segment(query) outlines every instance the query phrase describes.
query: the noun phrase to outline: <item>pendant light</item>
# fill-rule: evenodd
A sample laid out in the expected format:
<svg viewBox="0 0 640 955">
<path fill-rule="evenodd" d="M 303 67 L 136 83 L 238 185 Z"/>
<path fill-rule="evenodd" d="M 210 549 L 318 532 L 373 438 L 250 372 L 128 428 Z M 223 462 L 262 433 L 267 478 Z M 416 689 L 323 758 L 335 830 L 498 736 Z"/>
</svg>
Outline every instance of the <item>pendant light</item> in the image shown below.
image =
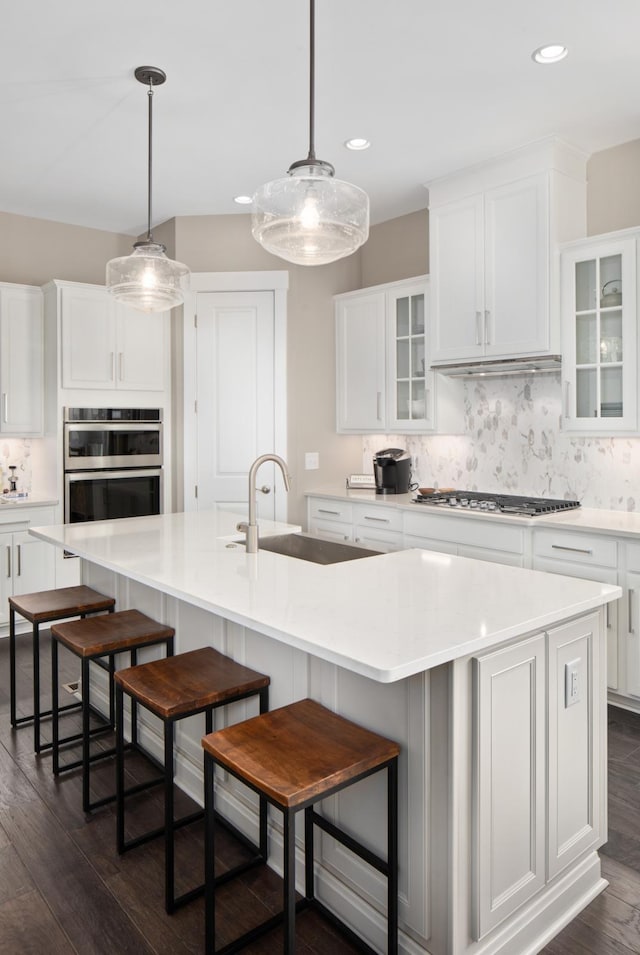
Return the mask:
<svg viewBox="0 0 640 955">
<path fill-rule="evenodd" d="M 257 190 L 253 198 L 252 235 L 268 251 L 292 263 L 304 265 L 319 265 L 331 262 L 352 254 L 367 240 L 369 229 L 369 202 L 367 194 L 357 186 L 334 178 L 334 167 L 329 163 L 316 158 L 314 137 L 315 57 L 315 0 L 310 0 L 310 79 L 309 150 L 307 158 L 293 163 L 288 170 L 287 176 L 267 183 Z"/>
<path fill-rule="evenodd" d="M 152 200 L 152 112 L 153 88 L 163 84 L 167 78 L 165 72 L 155 67 L 142 66 L 135 69 L 135 79 L 148 86 L 148 216 L 146 237 L 134 243 L 132 255 L 112 259 L 106 265 L 106 285 L 108 290 L 118 301 L 146 312 L 165 310 L 181 304 L 188 284 L 189 269 L 181 263 L 170 259 L 165 255 L 166 247 L 154 240 L 151 230 Z"/>
</svg>

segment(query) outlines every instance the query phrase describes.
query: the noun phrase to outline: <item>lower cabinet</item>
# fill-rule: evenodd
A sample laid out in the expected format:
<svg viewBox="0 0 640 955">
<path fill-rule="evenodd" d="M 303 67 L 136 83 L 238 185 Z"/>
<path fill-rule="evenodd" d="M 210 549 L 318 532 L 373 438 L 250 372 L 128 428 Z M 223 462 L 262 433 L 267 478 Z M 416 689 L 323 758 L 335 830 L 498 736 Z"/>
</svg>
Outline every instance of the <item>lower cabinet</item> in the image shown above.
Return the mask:
<svg viewBox="0 0 640 955">
<path fill-rule="evenodd" d="M 15 595 L 36 592 L 41 590 L 52 589 L 55 585 L 55 554 L 52 546 L 31 536 L 26 530 L 0 533 L 0 606 L 0 625 L 8 624 L 9 616 L 8 598 Z"/>
<path fill-rule="evenodd" d="M 604 831 L 604 756 L 600 739 L 604 739 L 605 699 L 598 689 L 605 654 L 600 635 L 603 625 L 600 613 L 593 613 L 541 634 L 474 659 L 475 738 L 474 769 L 475 813 L 473 823 L 473 929 L 476 940 L 485 936 L 579 857 L 602 843 Z"/>
</svg>

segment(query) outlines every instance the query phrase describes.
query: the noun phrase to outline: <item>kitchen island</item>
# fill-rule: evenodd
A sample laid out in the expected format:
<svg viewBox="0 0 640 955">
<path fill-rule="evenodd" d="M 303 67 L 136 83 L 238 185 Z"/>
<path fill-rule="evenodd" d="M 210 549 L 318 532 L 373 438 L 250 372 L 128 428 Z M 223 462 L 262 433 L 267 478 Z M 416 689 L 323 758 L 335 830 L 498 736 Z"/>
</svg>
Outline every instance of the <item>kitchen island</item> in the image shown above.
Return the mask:
<svg viewBox="0 0 640 955">
<path fill-rule="evenodd" d="M 460 955 L 535 952 L 603 888 L 597 849 L 606 840 L 606 738 L 604 605 L 620 596 L 619 587 L 415 549 L 325 567 L 264 551 L 250 556 L 239 543 L 233 514 L 212 511 L 33 529 L 33 535 L 80 555 L 83 582 L 116 597 L 118 608 L 134 607 L 176 627 L 177 653 L 208 644 L 270 675 L 272 708 L 307 696 L 402 744 L 400 783 L 400 907 L 402 952 Z M 384 949 L 384 880 L 322 834 L 317 877 L 320 897 L 378 949 Z M 374 776 L 330 800 L 324 809 L 384 855 L 385 790 Z M 202 801 L 201 724 L 191 719 L 177 727 L 178 784 Z M 228 778 L 220 781 L 221 804 L 235 822 L 251 832 L 257 816 L 255 801 Z M 270 864 L 280 867 L 280 829 L 276 813 L 270 829 Z M 141 738 L 151 750 L 161 753 L 159 732 L 150 716 Z M 224 718 L 235 720 L 254 713 L 251 702 L 236 705 Z M 263 535 L 283 530 L 276 525 L 262 528 Z"/>
</svg>

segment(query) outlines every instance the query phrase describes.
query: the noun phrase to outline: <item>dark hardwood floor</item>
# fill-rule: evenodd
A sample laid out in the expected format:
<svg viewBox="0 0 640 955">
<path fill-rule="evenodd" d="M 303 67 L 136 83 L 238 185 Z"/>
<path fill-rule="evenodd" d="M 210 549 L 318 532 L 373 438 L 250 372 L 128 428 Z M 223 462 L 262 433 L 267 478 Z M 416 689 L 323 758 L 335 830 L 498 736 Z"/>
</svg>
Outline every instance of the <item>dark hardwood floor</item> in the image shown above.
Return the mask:
<svg viewBox="0 0 640 955">
<path fill-rule="evenodd" d="M 31 726 L 12 731 L 9 720 L 8 640 L 0 640 L 0 955 L 201 955 L 204 951 L 204 912 L 201 898 L 168 917 L 163 908 L 164 859 L 161 839 L 119 857 L 115 850 L 115 815 L 111 805 L 86 818 L 81 809 L 80 777 L 76 771 L 53 780 L 50 756 L 34 757 Z M 603 873 L 611 885 L 542 951 L 547 955 L 627 955 L 640 952 L 640 717 L 618 709 L 609 709 L 609 841 L 602 849 Z M 280 879 L 264 866 L 219 889 L 217 904 L 220 945 L 281 907 Z M 357 950 L 311 911 L 299 916 L 299 955 L 347 955 Z M 199 883 L 202 875 L 202 833 L 194 825 L 177 833 L 177 889 L 180 893 Z M 137 798 L 127 817 L 132 832 L 160 824 L 162 808 L 160 790 L 153 790 Z M 22 712 L 30 711 L 30 637 L 20 637 L 19 642 L 19 704 Z M 110 759 L 92 769 L 92 782 L 97 795 L 111 791 L 113 770 Z M 274 955 L 281 951 L 281 937 L 277 931 L 246 950 L 257 955 Z M 61 675 L 63 683 L 78 679 L 78 661 L 62 652 Z M 243 849 L 220 839 L 220 866 L 232 865 Z M 148 768 L 134 757 L 127 761 L 130 779 L 142 779 Z M 176 812 L 188 811 L 190 801 L 178 793 Z M 43 687 L 50 677 L 44 668 Z M 67 716 L 67 726 L 78 717 Z"/>
</svg>

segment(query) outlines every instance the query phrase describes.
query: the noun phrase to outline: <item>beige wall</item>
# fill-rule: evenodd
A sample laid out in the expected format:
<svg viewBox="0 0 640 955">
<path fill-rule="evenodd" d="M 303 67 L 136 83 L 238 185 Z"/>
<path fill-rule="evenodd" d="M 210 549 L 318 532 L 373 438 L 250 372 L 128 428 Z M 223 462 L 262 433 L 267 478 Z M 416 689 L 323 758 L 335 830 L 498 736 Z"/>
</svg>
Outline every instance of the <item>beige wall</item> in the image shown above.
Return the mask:
<svg viewBox="0 0 640 955">
<path fill-rule="evenodd" d="M 34 285 L 42 285 L 54 278 L 64 280 L 101 284 L 105 283 L 105 265 L 108 260 L 117 256 L 129 254 L 133 239 L 129 236 L 0 212 L 0 281 Z"/>
<path fill-rule="evenodd" d="M 640 225 L 640 140 L 635 140 L 597 153 L 589 159 L 587 166 L 588 190 L 587 213 L 587 228 L 590 236 Z"/>
<path fill-rule="evenodd" d="M 369 239 L 360 251 L 362 266 L 362 287 L 410 278 L 427 273 L 429 269 L 428 242 L 428 211 L 426 209 L 379 224 L 371 228 Z"/>
</svg>

